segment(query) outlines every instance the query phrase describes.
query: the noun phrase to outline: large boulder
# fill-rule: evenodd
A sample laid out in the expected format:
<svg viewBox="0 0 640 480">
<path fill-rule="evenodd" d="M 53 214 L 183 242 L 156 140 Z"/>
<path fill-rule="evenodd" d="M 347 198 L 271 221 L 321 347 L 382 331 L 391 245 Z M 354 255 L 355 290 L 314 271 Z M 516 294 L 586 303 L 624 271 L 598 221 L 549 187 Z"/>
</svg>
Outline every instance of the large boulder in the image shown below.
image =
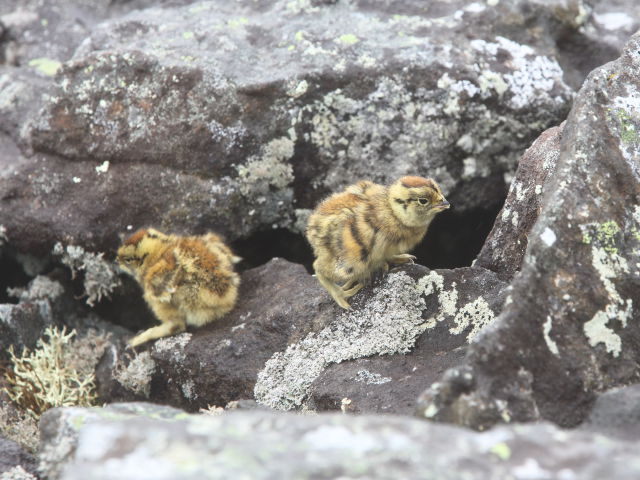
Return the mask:
<svg viewBox="0 0 640 480">
<path fill-rule="evenodd" d="M 566 20 L 575 7 L 559 0 L 550 6 L 526 1 L 488 6 L 458 1 L 441 10 L 425 11 L 421 2 L 405 2 L 395 7 L 364 2 L 319 3 L 275 1 L 264 3 L 210 1 L 184 6 L 162 6 L 131 12 L 97 26 L 70 58 L 60 53 L 61 67 L 45 95 L 36 95 L 24 117 L 13 113 L 9 133 L 29 157 L 8 166 L 0 178 L 3 212 L 22 211 L 21 217 L 0 213 L 0 221 L 19 250 L 45 255 L 57 240 L 99 252 L 115 248 L 126 229 L 150 224 L 167 230 L 196 232 L 214 228 L 233 240 L 273 226 L 300 229 L 309 210 L 322 196 L 364 176 L 384 183 L 408 172 L 426 173 L 437 178 L 460 213 L 481 209 L 491 211 L 500 204 L 506 188 L 505 177 L 513 173 L 521 151 L 545 128 L 563 120 L 574 93 L 565 83 L 553 44 L 537 34 L 543 24 L 547 30 L 577 31 L 590 16 L 573 23 Z M 8 81 L 16 77 L 25 92 L 42 92 L 42 87 L 20 77 L 22 70 L 8 72 Z M 15 103 L 18 94 L 7 88 L 7 99 Z"/>
<path fill-rule="evenodd" d="M 417 265 L 397 269 L 353 298 L 353 311 L 345 312 L 336 305 L 319 283 L 300 266 L 275 258 L 265 265 L 243 273 L 239 302 L 236 308 L 221 320 L 186 333 L 156 341 L 137 353 L 124 351 L 108 353 L 98 370 L 99 391 L 103 401 L 148 400 L 193 411 L 210 406 L 224 406 L 230 401 L 255 397 L 263 405 L 282 410 L 299 409 L 340 410 L 343 397 L 352 400 L 351 410 L 361 412 L 412 413 L 417 395 L 445 369 L 459 364 L 469 342 L 500 313 L 504 299 L 504 283 L 492 272 L 478 268 L 432 271 Z"/>
<path fill-rule="evenodd" d="M 515 276 L 502 315 L 471 349 L 462 369 L 475 379 L 467 388 L 455 390 L 448 378 L 434 385 L 422 397 L 419 413 L 424 416 L 484 428 L 498 421 L 548 419 L 564 426 L 573 426 L 585 419 L 597 392 L 638 381 L 639 337 L 637 304 L 640 300 L 640 143 L 637 133 L 640 129 L 640 34 L 630 40 L 620 59 L 594 71 L 578 95 L 559 142 L 559 153 L 554 171 L 546 177 L 538 218 L 527 237 L 528 244 L 520 273 Z"/>
<path fill-rule="evenodd" d="M 107 356 L 99 368 L 98 378 L 100 395 L 103 401 L 112 401 L 147 398 L 155 402 L 168 404 L 193 411 L 215 405 L 221 407 L 234 400 L 253 397 L 253 390 L 258 373 L 273 354 L 286 348 L 289 343 L 297 342 L 311 331 L 321 329 L 335 317 L 339 309 L 314 278 L 307 273 L 304 268 L 281 259 L 273 259 L 265 265 L 243 273 L 238 304 L 234 310 L 219 321 L 177 336 L 161 339 L 144 346 L 142 351 L 135 353 L 128 350 Z"/>
<path fill-rule="evenodd" d="M 234 412 L 215 416 L 189 415 L 148 405 L 115 405 L 102 409 L 69 408 L 52 410 L 43 417 L 41 466 L 47 478 L 70 480 L 90 478 L 128 480 L 144 478 L 181 480 L 219 478 L 250 478 L 254 479 L 295 478 L 323 479 L 336 478 L 373 478 L 378 479 L 411 478 L 439 479 L 472 478 L 578 478 L 587 480 L 604 478 L 633 479 L 640 474 L 635 445 L 585 432 L 566 432 L 550 424 L 499 427 L 490 432 L 478 433 L 452 426 L 421 422 L 410 417 L 327 414 L 312 416 L 265 412 Z"/>
</svg>

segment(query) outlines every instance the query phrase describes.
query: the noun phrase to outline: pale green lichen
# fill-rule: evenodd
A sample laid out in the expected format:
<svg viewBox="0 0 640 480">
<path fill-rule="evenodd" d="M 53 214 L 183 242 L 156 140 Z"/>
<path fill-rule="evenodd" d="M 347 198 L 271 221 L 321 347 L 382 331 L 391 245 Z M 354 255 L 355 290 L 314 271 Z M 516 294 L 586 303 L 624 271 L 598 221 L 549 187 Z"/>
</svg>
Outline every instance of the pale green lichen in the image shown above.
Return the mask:
<svg viewBox="0 0 640 480">
<path fill-rule="evenodd" d="M 247 25 L 249 22 L 248 18 L 244 17 L 238 17 L 240 18 L 236 18 L 227 20 L 227 25 L 232 29 L 236 29 L 244 25 Z"/>
<path fill-rule="evenodd" d="M 499 458 L 504 461 L 508 460 L 511 456 L 511 451 L 510 446 L 503 442 L 501 442 L 496 444 L 491 447 L 490 452 L 497 456 Z"/>
<path fill-rule="evenodd" d="M 350 46 L 355 44 L 359 42 L 360 41 L 358 37 L 356 35 L 352 34 L 344 34 L 342 35 L 336 39 L 336 42 L 346 46 Z"/>
<path fill-rule="evenodd" d="M 53 59 L 47 58 L 37 58 L 29 61 L 28 65 L 35 68 L 38 71 L 48 76 L 54 76 L 59 70 L 62 66 L 61 62 Z"/>
<path fill-rule="evenodd" d="M 9 386 L 5 389 L 11 399 L 31 416 L 36 419 L 48 409 L 61 406 L 89 406 L 94 404 L 96 399 L 94 370 L 96 361 L 96 351 L 81 353 L 79 340 L 72 340 L 76 334 L 75 330 L 67 333 L 65 328 L 48 327 L 44 333 L 44 337 L 38 340 L 36 349 L 30 353 L 26 348 L 19 357 L 11 345 L 9 352 L 11 365 L 5 376 Z M 93 357 L 94 361 L 86 360 Z"/>
<path fill-rule="evenodd" d="M 61 257 L 61 262 L 71 269 L 73 279 L 80 270 L 84 275 L 83 282 L 87 304 L 93 306 L 103 298 L 109 296 L 113 290 L 121 286 L 121 282 L 118 269 L 113 262 L 109 262 L 103 259 L 103 253 L 94 253 L 85 251 L 82 247 L 69 245 L 65 249 L 59 241 L 54 247 L 53 254 Z"/>
<path fill-rule="evenodd" d="M 623 277 L 631 271 L 628 261 L 622 254 L 621 248 L 625 245 L 625 233 L 614 220 L 601 223 L 593 223 L 581 226 L 583 243 L 591 246 L 592 263 L 593 267 L 604 287 L 608 303 L 605 307 L 597 311 L 590 320 L 583 325 L 583 331 L 590 345 L 594 347 L 599 344 L 603 344 L 607 352 L 616 357 L 620 355 L 622 348 L 622 339 L 612 327 L 620 325 L 624 329 L 633 315 L 633 304 L 632 299 L 622 297 L 615 284 L 615 280 Z M 631 234 L 633 229 L 638 227 L 638 221 L 634 215 L 628 230 Z"/>
<path fill-rule="evenodd" d="M 616 245 L 617 240 L 621 231 L 619 225 L 614 221 L 606 221 L 608 222 L 591 224 L 582 227 L 582 239 L 583 243 L 588 244 L 594 243 L 597 246 L 604 249 L 607 253 L 614 254 L 618 254 L 618 249 Z"/>
</svg>

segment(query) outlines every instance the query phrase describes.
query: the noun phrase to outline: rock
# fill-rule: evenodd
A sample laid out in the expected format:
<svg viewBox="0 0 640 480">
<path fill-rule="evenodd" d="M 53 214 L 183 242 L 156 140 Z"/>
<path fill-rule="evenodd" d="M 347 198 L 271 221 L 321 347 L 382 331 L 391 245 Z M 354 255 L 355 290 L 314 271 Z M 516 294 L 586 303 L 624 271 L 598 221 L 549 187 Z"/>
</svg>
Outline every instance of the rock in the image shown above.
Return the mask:
<svg viewBox="0 0 640 480">
<path fill-rule="evenodd" d="M 350 358 L 349 352 L 332 352 L 331 347 L 351 344 L 366 336 L 373 340 L 377 334 L 384 338 L 390 326 L 402 319 L 398 312 L 414 310 L 413 305 L 405 306 L 393 298 L 403 293 L 394 291 L 398 284 L 393 277 L 385 279 L 378 291 L 360 300 L 358 310 L 352 315 L 343 315 L 327 328 L 335 338 L 327 338 L 328 342 L 313 345 L 306 339 L 299 344 L 289 346 L 284 356 L 291 351 L 289 363 L 309 365 L 294 372 L 289 368 L 277 373 L 276 388 L 287 387 L 278 394 L 285 398 L 291 398 L 293 392 L 287 390 L 293 385 L 312 382 L 308 389 L 308 404 L 321 411 L 340 409 L 343 397 L 349 400 L 349 410 L 355 413 L 392 413 L 411 414 L 415 409 L 415 400 L 421 391 L 439 378 L 446 369 L 462 363 L 468 345 L 478 334 L 481 328 L 488 324 L 500 313 L 504 299 L 504 285 L 493 273 L 477 268 L 432 271 L 417 265 L 399 270 L 394 276 L 406 274 L 415 281 L 414 288 L 423 290 L 417 302 L 422 304 L 416 311 L 416 323 L 421 324 L 421 330 L 409 352 L 400 349 L 400 353 L 386 352 L 393 342 L 392 337 L 397 336 L 406 341 L 402 330 L 386 337 L 387 348 L 362 346 L 363 351 Z M 338 363 L 323 361 L 324 369 L 317 373 L 316 360 L 323 357 L 332 361 L 345 360 Z M 265 372 L 275 373 L 268 363 Z M 386 309 L 379 308 L 382 302 L 389 304 Z M 280 400 L 271 406 L 282 405 Z"/>
<path fill-rule="evenodd" d="M 343 312 L 304 268 L 276 258 L 264 266 L 247 271 L 242 276 L 240 302 L 232 312 L 218 322 L 176 336 L 158 340 L 136 356 L 126 352 L 120 352 L 102 360 L 98 376 L 101 401 L 148 400 L 194 411 L 211 406 L 223 406 L 234 400 L 255 397 L 264 406 L 283 410 L 300 409 L 337 410 L 343 397 L 352 398 L 354 412 L 410 413 L 415 409 L 415 397 L 444 369 L 460 363 L 468 342 L 501 311 L 504 285 L 492 272 L 477 268 L 435 271 L 416 265 L 398 269 L 354 298 L 353 312 Z"/>
<path fill-rule="evenodd" d="M 3 360 L 8 360 L 8 350 L 11 345 L 16 353 L 20 352 L 24 347 L 33 349 L 46 328 L 56 324 L 56 313 L 60 313 L 64 288 L 60 283 L 44 276 L 38 276 L 30 284 L 28 289 L 14 291 L 14 295 L 19 296 L 19 304 L 0 304 L 0 355 Z"/>
<path fill-rule="evenodd" d="M 491 270 L 509 279 L 521 268 L 532 227 L 537 221 L 546 187 L 548 175 L 555 172 L 556 164 L 560 151 L 560 142 L 564 125 L 554 127 L 544 132 L 524 154 L 519 163 L 517 171 L 502 209 L 498 214 L 492 230 L 489 234 L 481 251 L 473 264 Z"/>
<path fill-rule="evenodd" d="M 169 407 L 143 403 L 128 403 L 126 404 L 113 404 L 103 408 L 84 408 L 78 407 L 50 409 L 42 415 L 40 422 L 40 435 L 39 468 L 46 478 L 53 480 L 60 478 L 61 473 L 67 463 L 75 457 L 78 444 L 78 432 L 87 426 L 96 423 L 102 418 L 108 421 L 119 420 L 129 421 L 146 417 L 151 417 L 159 421 L 174 421 L 186 415 L 183 411 Z"/>
<path fill-rule="evenodd" d="M 457 0 L 435 18 L 418 2 L 406 2 L 401 14 L 385 5 L 336 2 L 320 3 L 272 1 L 260 6 L 213 1 L 180 7 L 159 7 L 136 11 L 105 22 L 84 40 L 50 83 L 51 89 L 39 101 L 40 109 L 29 109 L 28 119 L 10 131 L 25 152 L 36 151 L 25 161 L 12 165 L 0 179 L 2 212 L 22 211 L 21 221 L 0 212 L 0 220 L 19 251 L 45 254 L 57 240 L 96 252 L 114 250 L 127 228 L 153 225 L 169 231 L 197 233 L 214 228 L 234 241 L 273 226 L 299 230 L 309 209 L 323 196 L 363 176 L 386 183 L 407 172 L 427 172 L 438 180 L 460 214 L 480 208 L 491 211 L 499 205 L 506 187 L 503 176 L 514 171 L 519 154 L 540 131 L 564 119 L 574 92 L 566 84 L 549 42 L 539 40 L 536 28 L 527 29 L 526 1 L 517 6 L 471 7 Z M 540 8 L 550 19 L 549 29 L 566 24 L 554 17 L 564 0 Z"/>
<path fill-rule="evenodd" d="M 34 473 L 36 469 L 36 461 L 34 457 L 25 451 L 16 443 L 1 436 L 0 437 L 0 475 L 9 472 L 17 467 L 21 467 L 24 471 Z"/>
<path fill-rule="evenodd" d="M 546 423 L 526 426 L 504 426 L 487 433 L 479 433 L 451 426 L 421 422 L 410 417 L 326 414 L 311 416 L 264 412 L 235 412 L 212 416 L 176 414 L 172 411 L 165 413 L 158 406 L 150 413 L 147 406 L 135 406 L 140 415 L 109 406 L 102 409 L 65 408 L 48 411 L 43 420 L 44 473 L 48 478 L 70 480 L 91 478 L 124 480 L 146 478 L 162 479 L 253 478 L 303 478 L 318 479 L 342 477 L 451 479 L 466 476 L 470 478 L 562 478 L 600 479 L 607 476 L 623 479 L 635 478 L 640 472 L 635 444 L 578 431 L 568 432 Z M 50 461 L 63 445 L 76 445 L 72 453 L 56 462 Z"/>
<path fill-rule="evenodd" d="M 54 326 L 61 328 L 65 327 L 69 330 L 76 329 L 82 337 L 91 330 L 111 335 L 111 341 L 116 342 L 128 334 L 127 330 L 105 321 L 94 313 L 82 308 L 75 300 L 72 286 L 66 282 L 60 271 L 53 271 L 49 276 L 38 275 L 24 288 L 9 288 L 10 295 L 18 299 L 18 303 L 0 304 L 0 358 L 7 360 L 9 347 L 13 346 L 15 352 L 20 353 L 24 347 L 33 350 L 47 327 Z"/>
<path fill-rule="evenodd" d="M 627 387 L 614 388 L 598 396 L 587 418 L 579 427 L 583 430 L 596 432 L 620 439 L 636 441 L 640 438 L 640 385 L 632 385 Z"/>
<path fill-rule="evenodd" d="M 640 88 L 640 36 L 636 35 L 629 42 L 621 58 L 592 72 L 578 95 L 563 132 L 555 171 L 547 179 L 539 217 L 529 235 L 527 249 L 520 273 L 514 279 L 503 312 L 490 330 L 471 346 L 465 364 L 475 383 L 471 388 L 452 394 L 452 384 L 445 377 L 423 394 L 419 414 L 432 418 L 453 421 L 482 429 L 498 421 L 551 420 L 565 427 L 577 425 L 587 417 L 597 392 L 638 381 L 637 320 L 640 297 L 640 142 L 635 132 L 640 130 L 639 96 Z"/>
<path fill-rule="evenodd" d="M 158 340 L 147 347 L 147 351 L 133 358 L 133 364 L 129 353 L 123 353 L 100 367 L 99 381 L 102 401 L 109 401 L 147 398 L 152 401 L 171 405 L 193 411 L 210 406 L 224 406 L 230 401 L 251 398 L 258 373 L 273 354 L 300 340 L 311 331 L 322 329 L 335 317 L 339 309 L 314 278 L 307 274 L 304 268 L 281 259 L 274 259 L 265 265 L 242 273 L 240 301 L 234 310 L 219 321 L 179 335 Z M 128 395 L 121 387 L 129 390 Z"/>
</svg>

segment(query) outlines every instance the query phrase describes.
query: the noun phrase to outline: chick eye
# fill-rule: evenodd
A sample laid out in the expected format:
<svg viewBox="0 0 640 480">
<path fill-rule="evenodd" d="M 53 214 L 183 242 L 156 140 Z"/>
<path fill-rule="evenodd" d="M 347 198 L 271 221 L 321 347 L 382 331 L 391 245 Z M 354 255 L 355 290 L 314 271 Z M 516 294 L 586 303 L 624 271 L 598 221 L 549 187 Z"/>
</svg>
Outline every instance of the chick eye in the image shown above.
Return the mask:
<svg viewBox="0 0 640 480">
<path fill-rule="evenodd" d="M 428 202 L 429 201 L 425 198 L 419 198 L 418 200 L 421 205 L 426 205 Z"/>
</svg>

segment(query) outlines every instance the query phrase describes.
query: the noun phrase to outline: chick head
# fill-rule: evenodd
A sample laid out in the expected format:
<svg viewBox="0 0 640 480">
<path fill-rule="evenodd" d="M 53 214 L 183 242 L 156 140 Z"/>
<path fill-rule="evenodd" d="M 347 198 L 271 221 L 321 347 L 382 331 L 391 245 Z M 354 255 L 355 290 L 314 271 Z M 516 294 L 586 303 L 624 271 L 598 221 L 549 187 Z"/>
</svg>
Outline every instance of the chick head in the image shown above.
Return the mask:
<svg viewBox="0 0 640 480">
<path fill-rule="evenodd" d="M 445 198 L 436 182 L 432 179 L 415 176 L 406 176 L 401 178 L 389 187 L 389 200 L 391 208 L 393 212 L 400 222 L 407 226 L 414 227 L 420 227 L 428 224 L 433 218 L 437 214 L 449 208 L 450 204 Z"/>
<path fill-rule="evenodd" d="M 117 260 L 122 270 L 134 276 L 143 263 L 146 257 L 151 253 L 157 250 L 161 245 L 167 241 L 168 236 L 154 229 L 142 229 L 137 231 L 126 240 L 118 250 L 117 255 Z"/>
</svg>

